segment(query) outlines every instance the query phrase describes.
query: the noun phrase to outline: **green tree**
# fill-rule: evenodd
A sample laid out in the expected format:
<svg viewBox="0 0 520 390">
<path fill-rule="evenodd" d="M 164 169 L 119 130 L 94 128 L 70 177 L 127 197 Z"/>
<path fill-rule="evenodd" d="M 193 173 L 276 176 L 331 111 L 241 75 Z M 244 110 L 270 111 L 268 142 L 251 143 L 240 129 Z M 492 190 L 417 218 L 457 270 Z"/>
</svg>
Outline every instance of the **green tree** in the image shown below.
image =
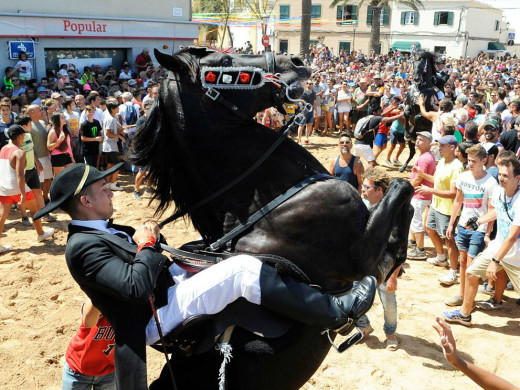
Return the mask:
<svg viewBox="0 0 520 390">
<path fill-rule="evenodd" d="M 364 3 L 368 3 L 372 10 L 372 18 L 370 42 L 369 46 L 370 48 L 370 53 L 380 54 L 380 18 L 383 7 L 389 7 L 393 4 L 403 5 L 411 8 L 415 11 L 418 11 L 418 7 L 424 8 L 421 0 L 358 0 L 360 1 L 352 0 L 353 1 L 345 0 L 333 0 L 330 7 L 334 7 L 338 5 L 343 6 L 352 3 L 357 3 L 359 9 Z"/>
</svg>

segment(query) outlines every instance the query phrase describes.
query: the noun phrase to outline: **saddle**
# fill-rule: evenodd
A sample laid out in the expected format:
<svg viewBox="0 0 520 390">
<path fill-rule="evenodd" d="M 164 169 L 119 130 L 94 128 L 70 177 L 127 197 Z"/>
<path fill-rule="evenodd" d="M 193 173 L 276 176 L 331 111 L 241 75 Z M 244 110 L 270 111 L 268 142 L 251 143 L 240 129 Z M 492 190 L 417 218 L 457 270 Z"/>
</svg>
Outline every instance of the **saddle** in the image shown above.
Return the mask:
<svg viewBox="0 0 520 390">
<path fill-rule="evenodd" d="M 168 353 L 182 358 L 204 353 L 213 348 L 227 329 L 234 326 L 238 327 L 265 338 L 278 338 L 285 334 L 295 322 L 261 306 L 248 302 L 245 298 L 239 298 L 219 313 L 212 315 L 199 315 L 188 318 L 164 337 L 164 345 Z M 205 251 L 205 243 L 199 240 L 185 244 L 177 250 L 171 256 L 174 262 L 191 273 L 196 273 L 239 253 L 227 252 L 217 253 Z M 280 256 L 268 254 L 254 254 L 256 258 L 274 267 L 280 275 L 288 274 L 299 280 L 309 283 L 309 279 L 302 270 L 288 260 Z M 160 341 L 150 346 L 159 351 L 163 352 L 163 347 Z"/>
<path fill-rule="evenodd" d="M 293 321 L 260 306 L 250 303 L 242 297 L 226 307 L 223 311 L 214 315 L 200 315 L 190 317 L 164 337 L 164 342 L 168 353 L 178 357 L 187 357 L 204 353 L 213 348 L 227 328 L 234 326 L 238 327 L 265 338 L 276 338 L 285 334 L 293 326 Z M 150 346 L 161 352 L 163 351 L 162 344 L 158 342 Z"/>
</svg>

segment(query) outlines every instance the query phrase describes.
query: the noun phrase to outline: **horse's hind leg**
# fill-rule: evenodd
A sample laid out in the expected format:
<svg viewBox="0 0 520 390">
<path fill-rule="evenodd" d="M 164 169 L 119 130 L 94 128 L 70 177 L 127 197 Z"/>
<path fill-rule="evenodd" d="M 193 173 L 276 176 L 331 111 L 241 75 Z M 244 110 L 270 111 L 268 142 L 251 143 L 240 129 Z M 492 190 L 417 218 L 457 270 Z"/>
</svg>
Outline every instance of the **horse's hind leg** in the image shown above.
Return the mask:
<svg viewBox="0 0 520 390">
<path fill-rule="evenodd" d="M 415 143 L 410 139 L 408 142 L 409 153 L 409 157 L 407 159 L 399 169 L 399 172 L 404 172 L 407 167 L 409 163 L 413 158 L 415 154 Z"/>
</svg>

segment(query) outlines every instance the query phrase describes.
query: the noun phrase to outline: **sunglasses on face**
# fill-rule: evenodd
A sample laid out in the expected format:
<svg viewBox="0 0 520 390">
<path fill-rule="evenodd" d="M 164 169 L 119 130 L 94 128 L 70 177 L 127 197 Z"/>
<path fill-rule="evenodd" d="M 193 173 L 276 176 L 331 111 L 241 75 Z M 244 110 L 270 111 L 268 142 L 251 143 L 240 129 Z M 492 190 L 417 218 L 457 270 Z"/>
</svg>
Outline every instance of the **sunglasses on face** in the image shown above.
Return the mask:
<svg viewBox="0 0 520 390">
<path fill-rule="evenodd" d="M 381 187 L 379 186 L 370 186 L 363 184 L 362 183 L 362 187 L 364 190 L 368 190 L 372 188 L 375 189 Z"/>
<path fill-rule="evenodd" d="M 349 145 L 353 143 L 350 141 L 340 141 L 339 144 L 342 145 Z"/>
</svg>

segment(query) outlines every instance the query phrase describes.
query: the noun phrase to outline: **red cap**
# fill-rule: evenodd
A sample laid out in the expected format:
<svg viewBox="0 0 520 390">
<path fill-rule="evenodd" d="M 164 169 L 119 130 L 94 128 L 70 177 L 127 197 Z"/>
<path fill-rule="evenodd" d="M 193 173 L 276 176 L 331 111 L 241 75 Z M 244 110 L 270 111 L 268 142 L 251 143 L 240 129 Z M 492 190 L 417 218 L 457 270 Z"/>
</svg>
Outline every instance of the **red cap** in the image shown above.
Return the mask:
<svg viewBox="0 0 520 390">
<path fill-rule="evenodd" d="M 136 79 L 137 83 L 141 83 L 144 81 L 140 78 Z"/>
</svg>

